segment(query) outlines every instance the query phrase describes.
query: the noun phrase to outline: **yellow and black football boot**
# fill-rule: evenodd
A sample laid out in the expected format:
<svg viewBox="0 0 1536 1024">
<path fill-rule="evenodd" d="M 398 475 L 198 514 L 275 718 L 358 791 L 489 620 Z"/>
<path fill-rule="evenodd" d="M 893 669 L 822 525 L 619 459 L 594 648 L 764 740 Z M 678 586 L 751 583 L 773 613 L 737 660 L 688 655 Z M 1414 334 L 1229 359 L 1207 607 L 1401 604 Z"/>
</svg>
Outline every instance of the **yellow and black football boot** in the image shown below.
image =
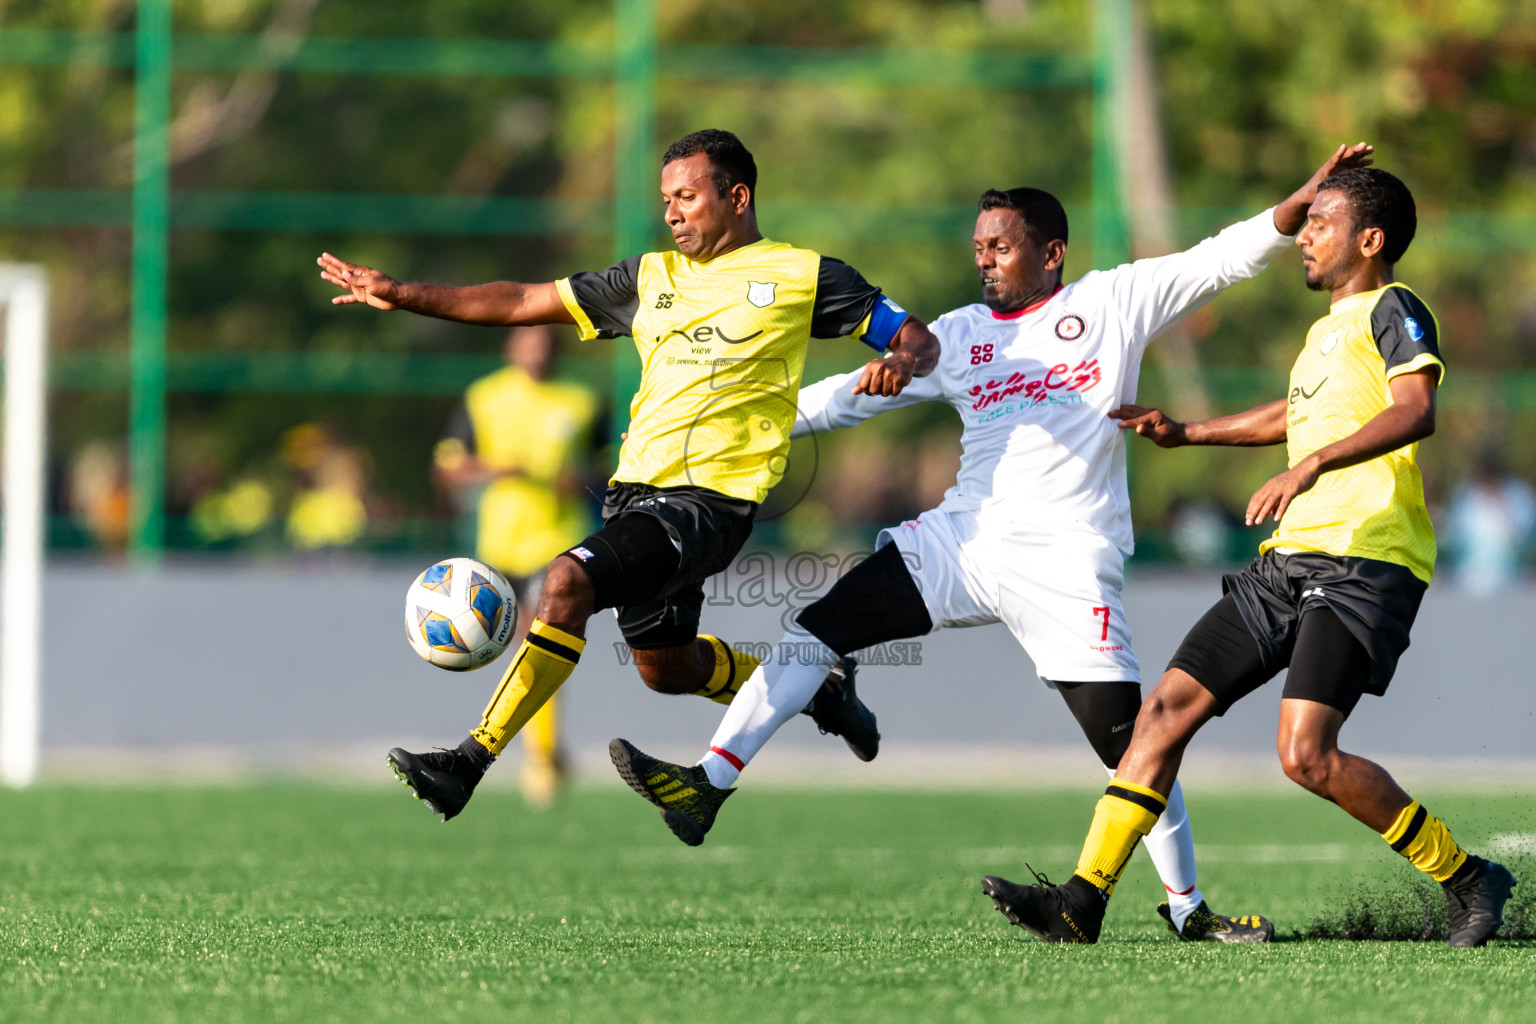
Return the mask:
<svg viewBox="0 0 1536 1024">
<path fill-rule="evenodd" d="M 983 893 L 992 899 L 995 906 L 1008 920 L 1046 942 L 1095 943 L 1100 935 L 1107 901 L 1100 891 L 1090 883 L 1074 875 L 1065 884 L 1052 886 L 1044 875 L 1029 868 L 1039 885 L 1020 885 L 996 876 L 986 876 L 983 880 Z"/>
<path fill-rule="evenodd" d="M 1186 920 L 1182 929 L 1175 928 L 1172 919 L 1170 904 L 1165 902 L 1158 905 L 1158 913 L 1166 922 L 1170 931 L 1186 941 L 1211 941 L 1235 943 L 1247 943 L 1268 942 L 1273 938 L 1274 926 L 1270 921 L 1258 915 L 1246 915 L 1235 918 L 1213 913 L 1203 900 Z"/>
<path fill-rule="evenodd" d="M 677 837 L 689 846 L 699 846 L 712 826 L 719 808 L 736 789 L 719 789 L 712 785 L 701 765 L 683 766 L 662 761 L 645 754 L 624 739 L 619 738 L 610 741 L 610 756 L 620 775 L 631 788 L 658 807 L 665 822 Z"/>
</svg>

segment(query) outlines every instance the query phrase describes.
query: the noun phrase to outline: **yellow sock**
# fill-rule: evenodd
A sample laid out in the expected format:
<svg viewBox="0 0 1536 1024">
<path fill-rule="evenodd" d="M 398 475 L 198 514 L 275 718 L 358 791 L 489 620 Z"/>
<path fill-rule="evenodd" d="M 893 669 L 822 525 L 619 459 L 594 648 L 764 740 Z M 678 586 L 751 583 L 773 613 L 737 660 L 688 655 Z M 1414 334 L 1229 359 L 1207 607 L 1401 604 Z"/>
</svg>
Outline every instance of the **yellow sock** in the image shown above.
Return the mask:
<svg viewBox="0 0 1536 1024">
<path fill-rule="evenodd" d="M 731 703 L 740 687 L 759 665 L 761 661 L 752 655 L 735 650 L 717 637 L 701 634 L 699 638 L 708 642 L 714 651 L 715 665 L 711 678 L 703 687 L 693 693 L 726 706 Z"/>
<path fill-rule="evenodd" d="M 522 733 L 525 758 L 548 762 L 554 758 L 558 743 L 558 707 L 561 699 L 556 695 L 551 697 L 529 720 Z"/>
<path fill-rule="evenodd" d="M 585 640 L 534 619 L 528 633 L 485 711 L 482 722 L 470 735 L 493 754 L 500 755 L 512 738 L 554 694 L 570 675 L 585 646 Z"/>
<path fill-rule="evenodd" d="M 1467 854 L 1451 836 L 1448 829 L 1441 820 L 1429 814 L 1417 801 L 1412 801 L 1398 816 L 1391 827 L 1381 835 L 1395 851 L 1407 858 L 1413 865 L 1439 882 L 1445 882 L 1467 860 Z"/>
<path fill-rule="evenodd" d="M 1151 831 L 1166 805 L 1166 798 L 1153 790 L 1115 777 L 1098 803 L 1090 830 L 1074 873 L 1102 891 L 1106 898 L 1112 893 L 1121 873 L 1140 839 Z"/>
</svg>

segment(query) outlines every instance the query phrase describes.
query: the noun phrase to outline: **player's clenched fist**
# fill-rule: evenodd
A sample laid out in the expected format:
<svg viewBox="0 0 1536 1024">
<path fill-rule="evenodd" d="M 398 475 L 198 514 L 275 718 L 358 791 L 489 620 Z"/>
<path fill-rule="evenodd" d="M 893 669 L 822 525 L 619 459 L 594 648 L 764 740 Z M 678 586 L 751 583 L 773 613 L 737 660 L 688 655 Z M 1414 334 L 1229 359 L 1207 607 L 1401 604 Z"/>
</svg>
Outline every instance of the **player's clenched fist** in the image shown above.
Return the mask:
<svg viewBox="0 0 1536 1024">
<path fill-rule="evenodd" d="M 865 366 L 860 379 L 853 390 L 853 394 L 868 394 L 874 396 L 890 397 L 899 394 L 913 378 L 916 361 L 914 356 L 906 352 L 893 352 L 885 357 L 869 361 Z"/>
<path fill-rule="evenodd" d="M 397 310 L 401 283 L 385 274 L 371 268 L 348 263 L 328 253 L 322 253 L 316 262 L 321 268 L 322 279 L 345 290 L 347 294 L 337 296 L 332 299 L 333 304 L 363 303 L 383 310 Z"/>
</svg>

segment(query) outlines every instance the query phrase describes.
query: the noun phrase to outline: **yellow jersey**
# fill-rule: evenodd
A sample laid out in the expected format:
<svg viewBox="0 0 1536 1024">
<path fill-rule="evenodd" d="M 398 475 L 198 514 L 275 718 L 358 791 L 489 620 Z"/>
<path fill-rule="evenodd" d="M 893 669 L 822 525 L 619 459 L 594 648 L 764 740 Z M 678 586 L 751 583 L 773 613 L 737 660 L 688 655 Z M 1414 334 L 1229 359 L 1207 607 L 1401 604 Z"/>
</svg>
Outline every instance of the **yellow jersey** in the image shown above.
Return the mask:
<svg viewBox="0 0 1536 1024">
<path fill-rule="evenodd" d="M 1389 379 L 1432 366 L 1442 381 L 1445 368 L 1440 355 L 1437 322 L 1428 307 L 1406 286 L 1395 284 L 1341 299 L 1310 330 L 1304 347 L 1291 372 L 1287 414 L 1288 462 L 1293 467 L 1317 450 L 1354 433 L 1392 404 Z M 1261 545 L 1261 550 L 1297 550 L 1374 559 L 1404 565 L 1426 584 L 1432 579 L 1437 547 L 1416 459 L 1417 444 L 1410 445 L 1351 467 L 1323 473 L 1311 490 L 1296 497 L 1284 515 L 1275 534 Z"/>
<path fill-rule="evenodd" d="M 883 352 L 908 315 L 847 265 L 814 252 L 763 239 L 701 263 L 672 250 L 631 257 L 598 273 L 582 273 L 556 283 L 583 339 L 632 335 L 641 359 L 641 382 L 630 408 L 630 426 L 612 480 L 664 487 L 695 486 L 758 503 L 784 474 L 808 339 L 852 336 Z"/>
<path fill-rule="evenodd" d="M 492 479 L 478 498 L 477 556 L 511 576 L 528 576 L 545 567 L 556 554 L 581 540 L 591 529 L 583 501 L 560 495 L 554 486 L 561 472 L 580 465 L 584 452 L 592 447 L 598 403 L 587 389 L 563 382 L 537 380 L 521 369 L 508 366 L 474 382 L 466 391 L 464 402 L 434 453 L 435 462 L 446 468 L 472 454 L 488 471 L 517 473 Z"/>
</svg>

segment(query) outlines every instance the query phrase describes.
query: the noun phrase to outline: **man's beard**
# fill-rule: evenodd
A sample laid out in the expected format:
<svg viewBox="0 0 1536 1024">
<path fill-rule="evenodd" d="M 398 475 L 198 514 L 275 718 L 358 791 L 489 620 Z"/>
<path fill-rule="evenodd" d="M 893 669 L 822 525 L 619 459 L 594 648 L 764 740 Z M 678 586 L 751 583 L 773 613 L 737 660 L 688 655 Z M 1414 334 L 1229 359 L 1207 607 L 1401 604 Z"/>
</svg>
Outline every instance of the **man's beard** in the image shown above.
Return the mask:
<svg viewBox="0 0 1536 1024">
<path fill-rule="evenodd" d="M 984 286 L 983 291 L 983 303 L 994 312 L 999 313 L 1015 312 L 1026 304 L 1024 300 L 1026 296 L 1017 291 L 1006 290 L 1002 287 L 994 288 L 990 297 Z"/>
</svg>

